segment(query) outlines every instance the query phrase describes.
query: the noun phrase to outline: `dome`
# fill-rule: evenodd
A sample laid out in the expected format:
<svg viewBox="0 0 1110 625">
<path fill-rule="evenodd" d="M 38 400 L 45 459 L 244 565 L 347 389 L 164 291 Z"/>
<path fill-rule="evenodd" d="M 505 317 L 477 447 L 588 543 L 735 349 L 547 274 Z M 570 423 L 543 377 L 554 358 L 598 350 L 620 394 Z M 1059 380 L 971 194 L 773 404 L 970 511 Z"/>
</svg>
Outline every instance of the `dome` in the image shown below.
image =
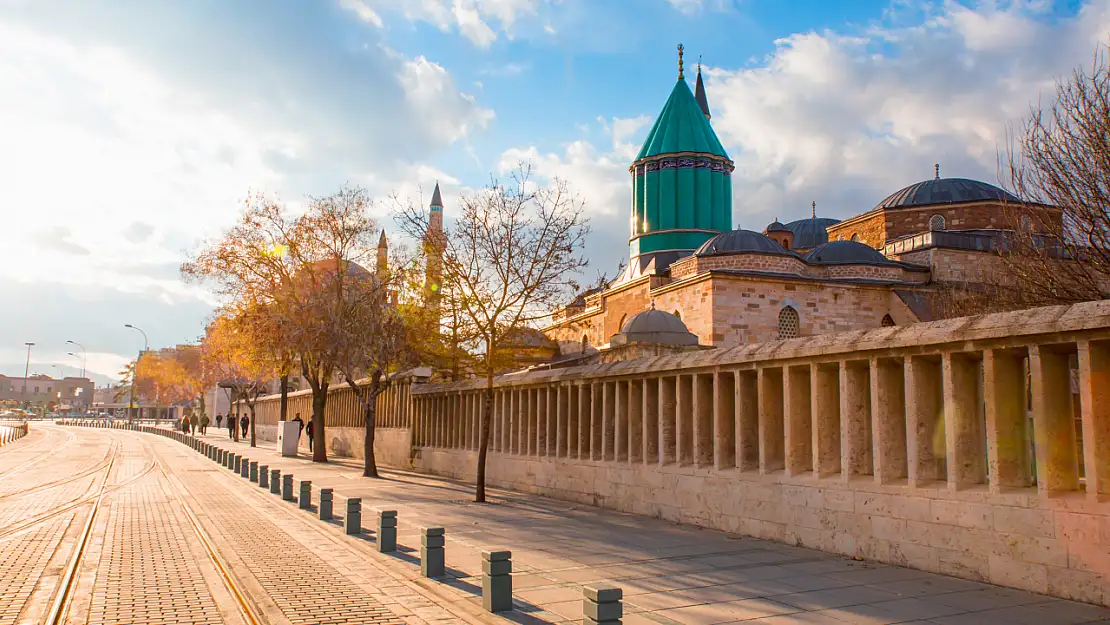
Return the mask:
<svg viewBox="0 0 1110 625">
<path fill-rule="evenodd" d="M 891 264 L 890 260 L 873 248 L 860 242 L 842 240 L 824 243 L 813 249 L 803 257 L 806 262 L 814 264 Z"/>
<path fill-rule="evenodd" d="M 765 231 L 768 232 L 792 232 L 790 229 L 776 219 L 772 223 L 768 225 Z"/>
<path fill-rule="evenodd" d="M 811 249 L 828 242 L 827 228 L 841 221 L 836 219 L 811 217 L 787 223 L 785 227 L 794 234 L 792 246 L 796 249 Z"/>
<path fill-rule="evenodd" d="M 738 229 L 719 234 L 707 241 L 694 253 L 698 256 L 710 256 L 720 254 L 728 254 L 750 252 L 776 254 L 790 254 L 777 243 L 764 234 L 744 229 Z"/>
<path fill-rule="evenodd" d="M 640 342 L 659 343 L 673 345 L 698 345 L 698 337 L 690 332 L 684 323 L 676 315 L 655 309 L 653 303 L 653 308 L 634 315 L 625 322 L 619 334 L 614 336 L 610 343 L 617 345 L 632 342 Z"/>
<path fill-rule="evenodd" d="M 889 196 L 877 205 L 877 209 L 881 209 L 994 200 L 1018 203 L 1019 199 L 1000 188 L 984 182 L 960 178 L 938 178 L 917 183 L 904 188 Z"/>
</svg>

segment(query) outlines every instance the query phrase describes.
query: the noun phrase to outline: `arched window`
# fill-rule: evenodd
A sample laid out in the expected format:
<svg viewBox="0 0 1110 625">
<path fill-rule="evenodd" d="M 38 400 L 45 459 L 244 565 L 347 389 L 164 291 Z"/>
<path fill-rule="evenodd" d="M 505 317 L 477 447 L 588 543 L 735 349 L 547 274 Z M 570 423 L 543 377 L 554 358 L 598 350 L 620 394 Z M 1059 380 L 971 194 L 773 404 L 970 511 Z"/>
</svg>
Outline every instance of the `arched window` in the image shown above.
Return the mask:
<svg viewBox="0 0 1110 625">
<path fill-rule="evenodd" d="M 851 241 L 855 242 L 859 242 L 862 240 L 861 239 L 858 233 L 854 233 L 851 237 Z"/>
<path fill-rule="evenodd" d="M 935 214 L 930 217 L 928 224 L 930 231 L 944 230 L 946 225 L 945 220 L 943 216 L 939 214 Z"/>
<path fill-rule="evenodd" d="M 779 317 L 779 339 L 785 339 L 796 338 L 799 334 L 799 316 L 797 310 L 791 306 L 785 306 L 780 310 Z"/>
<path fill-rule="evenodd" d="M 881 321 L 881 327 L 891 327 L 897 325 L 893 319 L 890 314 L 885 314 Z"/>
<path fill-rule="evenodd" d="M 584 353 L 589 346 L 589 342 L 588 335 L 583 334 L 581 341 L 581 351 Z"/>
</svg>

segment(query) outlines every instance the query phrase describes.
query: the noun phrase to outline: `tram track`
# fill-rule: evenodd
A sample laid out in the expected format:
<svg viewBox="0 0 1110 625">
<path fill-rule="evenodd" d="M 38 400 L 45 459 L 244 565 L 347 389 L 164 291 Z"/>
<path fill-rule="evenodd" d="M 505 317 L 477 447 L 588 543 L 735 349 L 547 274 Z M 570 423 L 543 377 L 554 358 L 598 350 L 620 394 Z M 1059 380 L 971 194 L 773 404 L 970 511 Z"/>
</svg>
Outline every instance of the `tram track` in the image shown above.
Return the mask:
<svg viewBox="0 0 1110 625">
<path fill-rule="evenodd" d="M 20 490 L 4 493 L 0 493 L 0 501 L 16 497 L 23 497 L 36 492 L 70 483 L 98 472 L 105 468 L 109 463 L 119 444 L 114 443 L 110 445 L 104 458 L 98 462 L 95 466 L 81 471 L 72 475 L 57 479 Z"/>
<path fill-rule="evenodd" d="M 64 451 L 73 443 L 78 439 L 76 433 L 68 431 L 63 431 L 66 437 L 63 444 L 56 445 L 42 454 L 28 461 L 0 473 L 0 483 L 14 476 L 25 472 L 58 453 Z M 51 442 L 51 438 L 46 438 L 32 443 L 35 447 Z M 26 453 L 27 449 L 25 448 L 19 451 Z"/>
</svg>

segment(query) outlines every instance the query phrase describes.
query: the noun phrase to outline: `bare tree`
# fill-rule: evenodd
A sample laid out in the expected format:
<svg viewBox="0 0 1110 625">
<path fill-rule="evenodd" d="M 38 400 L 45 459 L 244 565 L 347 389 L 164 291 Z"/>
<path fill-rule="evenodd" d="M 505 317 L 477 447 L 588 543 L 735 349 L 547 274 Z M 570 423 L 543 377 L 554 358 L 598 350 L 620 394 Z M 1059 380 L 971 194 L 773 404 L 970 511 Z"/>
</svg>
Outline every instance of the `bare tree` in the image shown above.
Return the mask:
<svg viewBox="0 0 1110 625">
<path fill-rule="evenodd" d="M 523 164 L 507 184 L 494 179 L 485 189 L 461 200 L 461 211 L 454 223 L 441 234 L 429 232 L 427 216 L 422 207 L 406 206 L 397 217 L 403 229 L 422 242 L 441 236 L 436 248 L 442 251 L 443 291 L 455 299 L 456 323 L 465 335 L 474 337 L 474 348 L 482 354 L 476 365 L 486 379 L 484 405 L 481 416 L 475 502 L 486 501 L 486 466 L 494 399 L 494 377 L 503 362 L 505 338 L 550 315 L 552 308 L 565 303 L 578 287 L 572 278 L 588 265 L 582 253 L 589 228 L 581 200 L 570 192 L 565 182 L 556 179 L 548 187 L 539 187 L 533 182 L 531 168 Z"/>
<path fill-rule="evenodd" d="M 982 298 L 995 300 L 993 305 L 1012 308 L 1096 300 L 1110 297 L 1110 67 L 1107 62 L 1107 47 L 1101 44 L 1093 55 L 1090 69 L 1076 68 L 1068 78 L 1057 81 L 1055 98 L 1049 105 L 1035 104 L 1020 129 L 1011 132 L 1010 149 L 1004 157 L 1014 190 L 1024 203 L 1006 207 L 1012 232 L 1001 251 L 1003 268 L 992 281 Z"/>
</svg>

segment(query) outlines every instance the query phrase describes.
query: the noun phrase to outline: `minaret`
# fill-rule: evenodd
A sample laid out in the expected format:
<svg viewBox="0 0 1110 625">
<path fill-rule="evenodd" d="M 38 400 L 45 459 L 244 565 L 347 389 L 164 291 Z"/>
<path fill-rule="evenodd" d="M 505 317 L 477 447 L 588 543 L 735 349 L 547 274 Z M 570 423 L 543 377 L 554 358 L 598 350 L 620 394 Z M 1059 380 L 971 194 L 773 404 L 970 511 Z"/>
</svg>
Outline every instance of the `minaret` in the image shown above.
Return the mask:
<svg viewBox="0 0 1110 625">
<path fill-rule="evenodd" d="M 699 58 L 697 69 L 696 83 L 695 88 L 695 99 L 707 120 L 711 119 L 711 116 L 701 71 L 701 63 Z"/>
<path fill-rule="evenodd" d="M 375 271 L 380 276 L 388 276 L 388 243 L 385 230 L 383 228 L 379 239 L 377 251 L 376 266 Z"/>
<path fill-rule="evenodd" d="M 435 186 L 429 207 L 429 219 L 427 235 L 425 243 L 426 248 L 425 297 L 429 306 L 436 306 L 439 299 L 440 281 L 442 277 L 442 257 L 444 245 L 443 216 L 443 204 L 438 181 Z"/>
</svg>

